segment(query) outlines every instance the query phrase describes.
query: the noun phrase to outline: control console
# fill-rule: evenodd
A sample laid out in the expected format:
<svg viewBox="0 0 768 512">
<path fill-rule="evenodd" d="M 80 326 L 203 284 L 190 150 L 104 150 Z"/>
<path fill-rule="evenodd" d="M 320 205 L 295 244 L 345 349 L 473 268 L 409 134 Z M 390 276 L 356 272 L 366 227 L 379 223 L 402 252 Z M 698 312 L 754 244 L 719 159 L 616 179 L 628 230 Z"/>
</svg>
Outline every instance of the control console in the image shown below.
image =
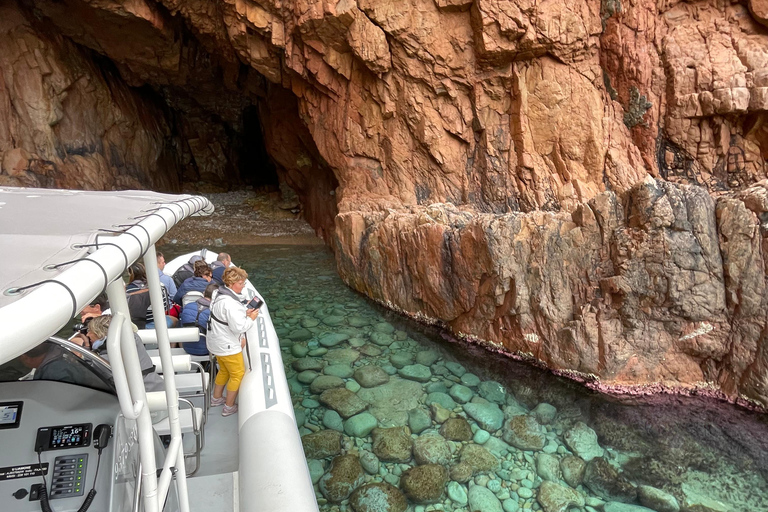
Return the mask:
<svg viewBox="0 0 768 512">
<path fill-rule="evenodd" d="M 38 429 L 35 447 L 36 452 L 77 447 L 86 447 L 90 445 L 91 437 L 92 424 L 88 423 L 87 424 L 69 425 L 50 427 L 42 427 Z"/>
</svg>

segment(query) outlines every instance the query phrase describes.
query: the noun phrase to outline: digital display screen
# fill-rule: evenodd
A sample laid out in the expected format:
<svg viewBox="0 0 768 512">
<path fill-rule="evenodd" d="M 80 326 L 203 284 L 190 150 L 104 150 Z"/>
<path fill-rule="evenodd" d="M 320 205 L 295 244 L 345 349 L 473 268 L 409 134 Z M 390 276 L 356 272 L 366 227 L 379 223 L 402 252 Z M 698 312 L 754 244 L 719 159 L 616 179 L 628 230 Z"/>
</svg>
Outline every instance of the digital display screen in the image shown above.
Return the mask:
<svg viewBox="0 0 768 512">
<path fill-rule="evenodd" d="M 51 428 L 50 441 L 49 447 L 52 449 L 70 447 L 88 446 L 90 441 L 90 435 L 88 425 L 73 425 L 71 426 L 64 426 Z"/>
<path fill-rule="evenodd" d="M 0 403 L 0 429 L 17 428 L 20 423 L 23 402 L 6 402 L 4 403 Z"/>
</svg>

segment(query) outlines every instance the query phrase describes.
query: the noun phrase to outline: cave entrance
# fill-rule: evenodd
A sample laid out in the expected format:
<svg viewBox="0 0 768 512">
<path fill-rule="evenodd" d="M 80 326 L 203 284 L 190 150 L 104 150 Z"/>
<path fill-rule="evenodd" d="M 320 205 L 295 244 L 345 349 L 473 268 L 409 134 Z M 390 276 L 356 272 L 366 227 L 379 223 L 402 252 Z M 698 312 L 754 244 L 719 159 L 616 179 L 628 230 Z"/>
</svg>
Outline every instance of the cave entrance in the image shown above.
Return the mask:
<svg viewBox="0 0 768 512">
<path fill-rule="evenodd" d="M 240 178 L 243 182 L 256 188 L 262 188 L 275 189 L 279 188 L 279 181 L 276 166 L 270 158 L 265 144 L 259 111 L 257 106 L 249 106 L 242 112 L 242 123 L 241 140 L 239 150 L 239 170 Z"/>
</svg>

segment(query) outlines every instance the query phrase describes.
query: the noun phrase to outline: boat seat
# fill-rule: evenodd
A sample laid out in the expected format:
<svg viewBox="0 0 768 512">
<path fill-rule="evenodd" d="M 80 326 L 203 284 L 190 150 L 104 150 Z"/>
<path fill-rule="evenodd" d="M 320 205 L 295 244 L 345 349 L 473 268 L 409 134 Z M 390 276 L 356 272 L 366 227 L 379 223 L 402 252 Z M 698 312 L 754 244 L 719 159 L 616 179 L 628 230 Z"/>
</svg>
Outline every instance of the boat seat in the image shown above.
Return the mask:
<svg viewBox="0 0 768 512">
<path fill-rule="evenodd" d="M 180 430 L 182 434 L 187 434 L 191 433 L 195 435 L 195 451 L 190 453 L 184 453 L 185 458 L 195 458 L 195 463 L 194 470 L 187 472 L 187 476 L 192 476 L 199 470 L 200 464 L 200 455 L 205 443 L 203 424 L 204 412 L 203 408 L 195 407 L 189 400 L 179 397 L 179 416 Z M 159 436 L 170 436 L 171 432 L 170 421 L 168 416 L 152 425 L 155 431 Z M 181 408 L 182 404 L 187 405 L 187 408 Z"/>
<path fill-rule="evenodd" d="M 192 361 L 200 363 L 203 362 L 207 362 L 211 359 L 209 355 L 195 355 L 189 354 L 182 348 L 172 348 L 171 352 L 173 356 L 184 355 L 188 355 Z M 160 358 L 159 349 L 148 349 L 147 352 L 150 357 L 155 357 Z"/>
<path fill-rule="evenodd" d="M 176 389 L 180 397 L 192 399 L 191 398 L 203 397 L 203 408 L 204 414 L 203 421 L 203 425 L 207 422 L 210 405 L 210 395 L 209 390 L 210 378 L 210 374 L 203 369 L 201 364 L 191 360 L 191 356 L 187 354 L 173 356 L 173 363 L 175 374 Z M 164 373 L 162 362 L 159 356 L 150 356 L 157 373 L 162 374 Z"/>
</svg>

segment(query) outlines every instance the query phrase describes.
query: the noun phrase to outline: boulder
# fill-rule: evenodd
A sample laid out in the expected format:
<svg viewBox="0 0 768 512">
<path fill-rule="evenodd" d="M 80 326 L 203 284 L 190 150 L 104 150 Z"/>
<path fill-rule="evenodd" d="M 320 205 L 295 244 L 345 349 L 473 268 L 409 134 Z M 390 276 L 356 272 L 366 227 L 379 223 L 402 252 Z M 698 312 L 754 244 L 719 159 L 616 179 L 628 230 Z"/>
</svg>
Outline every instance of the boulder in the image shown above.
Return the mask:
<svg viewBox="0 0 768 512">
<path fill-rule="evenodd" d="M 445 438 L 437 434 L 425 434 L 415 439 L 413 443 L 413 453 L 416 463 L 420 465 L 429 464 L 437 464 L 445 466 L 449 464 L 452 458 L 451 448 Z"/>
<path fill-rule="evenodd" d="M 335 456 L 341 453 L 341 440 L 342 436 L 340 432 L 333 430 L 320 430 L 320 431 L 302 436 L 301 440 L 303 445 L 305 454 L 308 459 L 320 459 Z"/>
<path fill-rule="evenodd" d="M 552 422 L 556 416 L 557 410 L 554 406 L 546 403 L 540 403 L 531 411 L 531 415 L 535 417 L 540 424 L 546 425 Z"/>
<path fill-rule="evenodd" d="M 401 491 L 395 487 L 385 482 L 372 482 L 359 487 L 353 492 L 350 498 L 350 504 L 355 512 L 404 512 L 407 508 L 407 500 Z"/>
<path fill-rule="evenodd" d="M 345 388 L 335 388 L 324 391 L 319 398 L 320 402 L 339 413 L 344 418 L 348 418 L 359 413 L 367 408 L 368 404 L 363 401 L 354 393 Z"/>
<path fill-rule="evenodd" d="M 446 439 L 453 441 L 469 441 L 472 437 L 472 431 L 470 426 L 466 419 L 460 417 L 458 418 L 448 418 L 442 425 L 439 432 Z"/>
<path fill-rule="evenodd" d="M 484 429 L 490 432 L 496 432 L 502 427 L 504 420 L 504 416 L 502 410 L 495 403 L 491 403 L 483 400 L 482 402 L 477 402 L 467 403 L 463 405 L 464 411 L 480 425 Z"/>
<path fill-rule="evenodd" d="M 582 484 L 586 467 L 586 463 L 579 457 L 571 455 L 565 455 L 560 462 L 560 468 L 564 481 L 571 487 L 575 488 Z"/>
<path fill-rule="evenodd" d="M 345 383 L 344 380 L 338 377 L 329 375 L 320 375 L 313 380 L 310 386 L 310 392 L 314 394 L 320 394 L 327 390 L 331 389 L 344 387 Z"/>
<path fill-rule="evenodd" d="M 555 482 L 547 481 L 543 481 L 540 487 L 537 496 L 537 501 L 545 512 L 566 512 L 571 507 L 582 507 L 586 504 L 583 496 L 573 489 Z"/>
<path fill-rule="evenodd" d="M 398 374 L 403 378 L 423 383 L 428 382 L 432 376 L 430 368 L 420 364 L 415 364 L 411 365 L 408 365 L 398 370 Z"/>
<path fill-rule="evenodd" d="M 637 490 L 634 485 L 621 475 L 618 470 L 602 457 L 595 457 L 587 463 L 583 481 L 584 485 L 600 497 L 608 501 L 617 501 L 625 503 L 632 503 L 637 497 Z"/>
<path fill-rule="evenodd" d="M 472 469 L 473 475 L 491 472 L 498 468 L 499 463 L 498 459 L 485 448 L 476 444 L 470 443 L 463 446 L 459 454 L 460 462 L 468 464 Z"/>
<path fill-rule="evenodd" d="M 675 497 L 659 489 L 645 485 L 640 485 L 638 488 L 638 499 L 642 505 L 658 512 L 679 512 L 680 508 L 678 501 Z"/>
<path fill-rule="evenodd" d="M 506 404 L 507 394 L 506 388 L 496 381 L 483 381 L 478 386 L 478 393 L 484 398 L 489 401 L 502 405 Z"/>
<path fill-rule="evenodd" d="M 602 457 L 604 452 L 603 448 L 599 446 L 596 433 L 583 422 L 578 422 L 571 428 L 565 432 L 564 437 L 565 442 L 572 452 L 587 462 L 596 457 Z"/>
<path fill-rule="evenodd" d="M 508 420 L 504 427 L 503 436 L 504 441 L 513 446 L 521 450 L 530 451 L 540 450 L 546 445 L 546 438 L 542 426 L 532 416 L 526 415 L 514 416 Z"/>
<path fill-rule="evenodd" d="M 560 461 L 556 456 L 545 453 L 538 453 L 536 457 L 536 471 L 538 476 L 543 480 L 559 482 L 561 474 L 560 467 Z"/>
<path fill-rule="evenodd" d="M 436 503 L 442 499 L 444 492 L 445 486 L 448 480 L 448 472 L 444 466 L 433 464 L 427 464 L 413 467 L 402 473 L 400 480 L 400 487 L 408 499 L 416 503 Z"/>
<path fill-rule="evenodd" d="M 351 417 L 345 421 L 343 427 L 344 431 L 348 436 L 360 438 L 364 438 L 378 426 L 378 419 L 368 412 L 365 412 Z"/>
<path fill-rule="evenodd" d="M 373 440 L 372 448 L 374 453 L 380 460 L 388 462 L 398 462 L 402 463 L 407 462 L 411 459 L 413 442 L 408 427 L 395 427 L 391 428 L 376 428 L 371 432 Z"/>
<path fill-rule="evenodd" d="M 385 371 L 378 366 L 374 365 L 369 365 L 367 366 L 363 366 L 356 369 L 353 375 L 354 379 L 364 388 L 371 388 L 385 383 L 389 381 L 390 377 Z"/>
<path fill-rule="evenodd" d="M 502 504 L 492 491 L 480 485 L 476 485 L 469 488 L 468 499 L 471 512 L 503 512 Z"/>
<path fill-rule="evenodd" d="M 357 456 L 350 454 L 346 454 L 334 458 L 329 469 L 321 478 L 319 482 L 319 488 L 325 498 L 332 503 L 339 503 L 348 498 L 355 489 L 363 482 L 364 474 L 362 467 Z"/>
<path fill-rule="evenodd" d="M 308 370 L 313 371 L 321 371 L 324 365 L 323 361 L 319 359 L 311 357 L 303 357 L 293 361 L 292 365 L 293 369 L 299 372 L 303 372 Z"/>
<path fill-rule="evenodd" d="M 426 410 L 421 407 L 408 410 L 408 426 L 414 434 L 418 434 L 431 426 L 432 422 L 431 416 Z"/>
</svg>

